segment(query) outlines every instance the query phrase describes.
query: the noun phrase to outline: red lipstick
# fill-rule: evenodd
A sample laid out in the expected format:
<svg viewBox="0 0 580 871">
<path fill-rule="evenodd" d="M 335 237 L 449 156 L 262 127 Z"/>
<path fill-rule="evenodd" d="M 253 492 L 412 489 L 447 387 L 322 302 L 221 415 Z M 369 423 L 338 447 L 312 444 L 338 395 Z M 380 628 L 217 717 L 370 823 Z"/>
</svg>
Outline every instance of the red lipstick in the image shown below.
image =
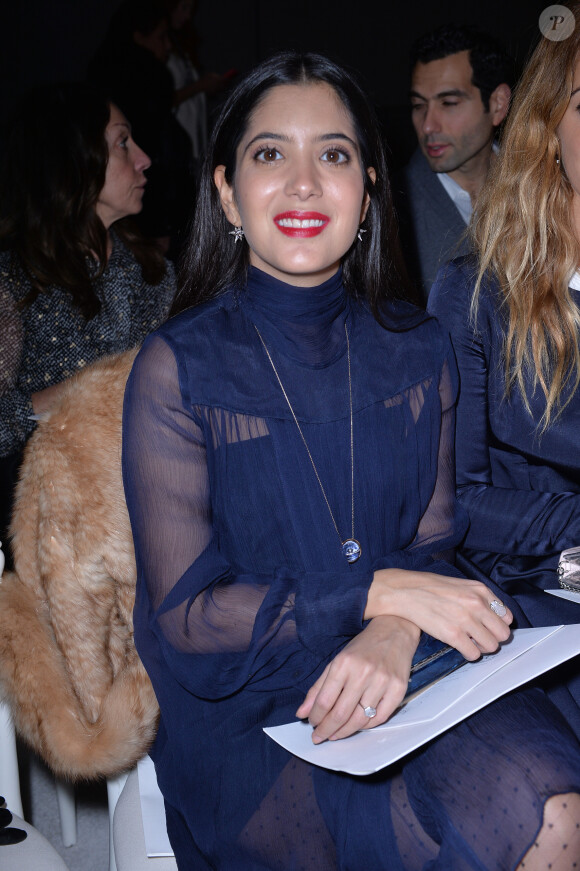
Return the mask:
<svg viewBox="0 0 580 871">
<path fill-rule="evenodd" d="M 318 235 L 323 231 L 330 221 L 329 216 L 316 212 L 297 211 L 297 210 L 278 214 L 274 218 L 274 222 L 279 230 L 286 235 L 297 238 L 309 238 Z"/>
</svg>

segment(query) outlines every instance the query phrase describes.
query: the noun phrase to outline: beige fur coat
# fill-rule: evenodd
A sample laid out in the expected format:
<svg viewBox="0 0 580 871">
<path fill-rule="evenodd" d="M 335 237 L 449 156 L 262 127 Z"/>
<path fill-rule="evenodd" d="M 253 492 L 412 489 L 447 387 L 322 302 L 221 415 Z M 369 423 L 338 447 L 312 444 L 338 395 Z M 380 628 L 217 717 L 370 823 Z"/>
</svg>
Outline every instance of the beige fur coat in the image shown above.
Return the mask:
<svg viewBox="0 0 580 871">
<path fill-rule="evenodd" d="M 121 422 L 124 387 L 136 352 L 132 351 L 100 360 L 69 380 L 62 395 L 28 441 L 17 491 L 12 526 L 15 572 L 5 573 L 0 583 L 0 692 L 12 710 L 16 729 L 57 774 L 74 779 L 113 775 L 132 766 L 148 750 L 156 731 L 158 709 L 153 690 L 134 648 L 132 617 L 136 576 L 132 539 L 121 479 Z"/>
</svg>

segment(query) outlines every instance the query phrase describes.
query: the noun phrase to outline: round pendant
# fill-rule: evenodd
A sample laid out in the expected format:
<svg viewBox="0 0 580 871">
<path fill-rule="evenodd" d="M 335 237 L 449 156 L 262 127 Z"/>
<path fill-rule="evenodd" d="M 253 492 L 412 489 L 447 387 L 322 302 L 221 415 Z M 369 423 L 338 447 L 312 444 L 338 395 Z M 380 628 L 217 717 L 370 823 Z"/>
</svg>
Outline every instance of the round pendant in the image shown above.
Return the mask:
<svg viewBox="0 0 580 871">
<path fill-rule="evenodd" d="M 361 555 L 362 550 L 359 542 L 353 539 L 349 539 L 342 543 L 342 552 L 347 561 L 350 563 L 357 561 Z"/>
</svg>

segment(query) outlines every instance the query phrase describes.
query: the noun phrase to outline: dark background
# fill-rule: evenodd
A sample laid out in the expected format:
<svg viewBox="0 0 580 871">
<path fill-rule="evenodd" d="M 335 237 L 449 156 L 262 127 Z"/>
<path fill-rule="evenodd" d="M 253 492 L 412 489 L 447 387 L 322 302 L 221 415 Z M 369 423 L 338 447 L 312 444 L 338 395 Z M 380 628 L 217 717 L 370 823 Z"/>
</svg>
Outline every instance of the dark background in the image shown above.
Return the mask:
<svg viewBox="0 0 580 871">
<path fill-rule="evenodd" d="M 287 47 L 324 52 L 359 71 L 379 112 L 396 164 L 405 159 L 414 143 L 407 106 L 409 47 L 417 36 L 445 21 L 476 24 L 500 38 L 513 57 L 518 71 L 539 36 L 537 23 L 539 14 L 550 3 L 531 0 L 482 0 L 478 2 L 405 0 L 396 3 L 385 0 L 199 0 L 194 20 L 200 35 L 200 62 L 206 71 L 224 72 L 235 66 L 241 73 L 275 50 Z M 83 79 L 88 61 L 102 39 L 118 0 L 10 0 L 2 0 L 0 15 L 0 98 L 3 118 L 21 93 L 36 83 Z"/>
</svg>

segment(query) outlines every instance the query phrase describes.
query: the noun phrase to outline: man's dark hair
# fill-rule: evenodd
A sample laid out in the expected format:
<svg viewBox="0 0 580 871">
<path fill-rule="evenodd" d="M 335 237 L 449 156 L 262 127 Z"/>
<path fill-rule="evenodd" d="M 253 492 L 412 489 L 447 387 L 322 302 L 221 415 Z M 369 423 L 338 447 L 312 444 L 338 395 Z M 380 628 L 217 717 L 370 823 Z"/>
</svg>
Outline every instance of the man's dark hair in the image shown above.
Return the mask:
<svg viewBox="0 0 580 871">
<path fill-rule="evenodd" d="M 410 57 L 412 70 L 418 62 L 425 64 L 467 50 L 472 70 L 472 84 L 480 90 L 482 101 L 487 112 L 489 108 L 489 99 L 492 92 L 502 83 L 512 84 L 513 75 L 512 62 L 502 46 L 496 39 L 474 26 L 466 25 L 445 24 L 419 38 L 412 47 Z"/>
</svg>

